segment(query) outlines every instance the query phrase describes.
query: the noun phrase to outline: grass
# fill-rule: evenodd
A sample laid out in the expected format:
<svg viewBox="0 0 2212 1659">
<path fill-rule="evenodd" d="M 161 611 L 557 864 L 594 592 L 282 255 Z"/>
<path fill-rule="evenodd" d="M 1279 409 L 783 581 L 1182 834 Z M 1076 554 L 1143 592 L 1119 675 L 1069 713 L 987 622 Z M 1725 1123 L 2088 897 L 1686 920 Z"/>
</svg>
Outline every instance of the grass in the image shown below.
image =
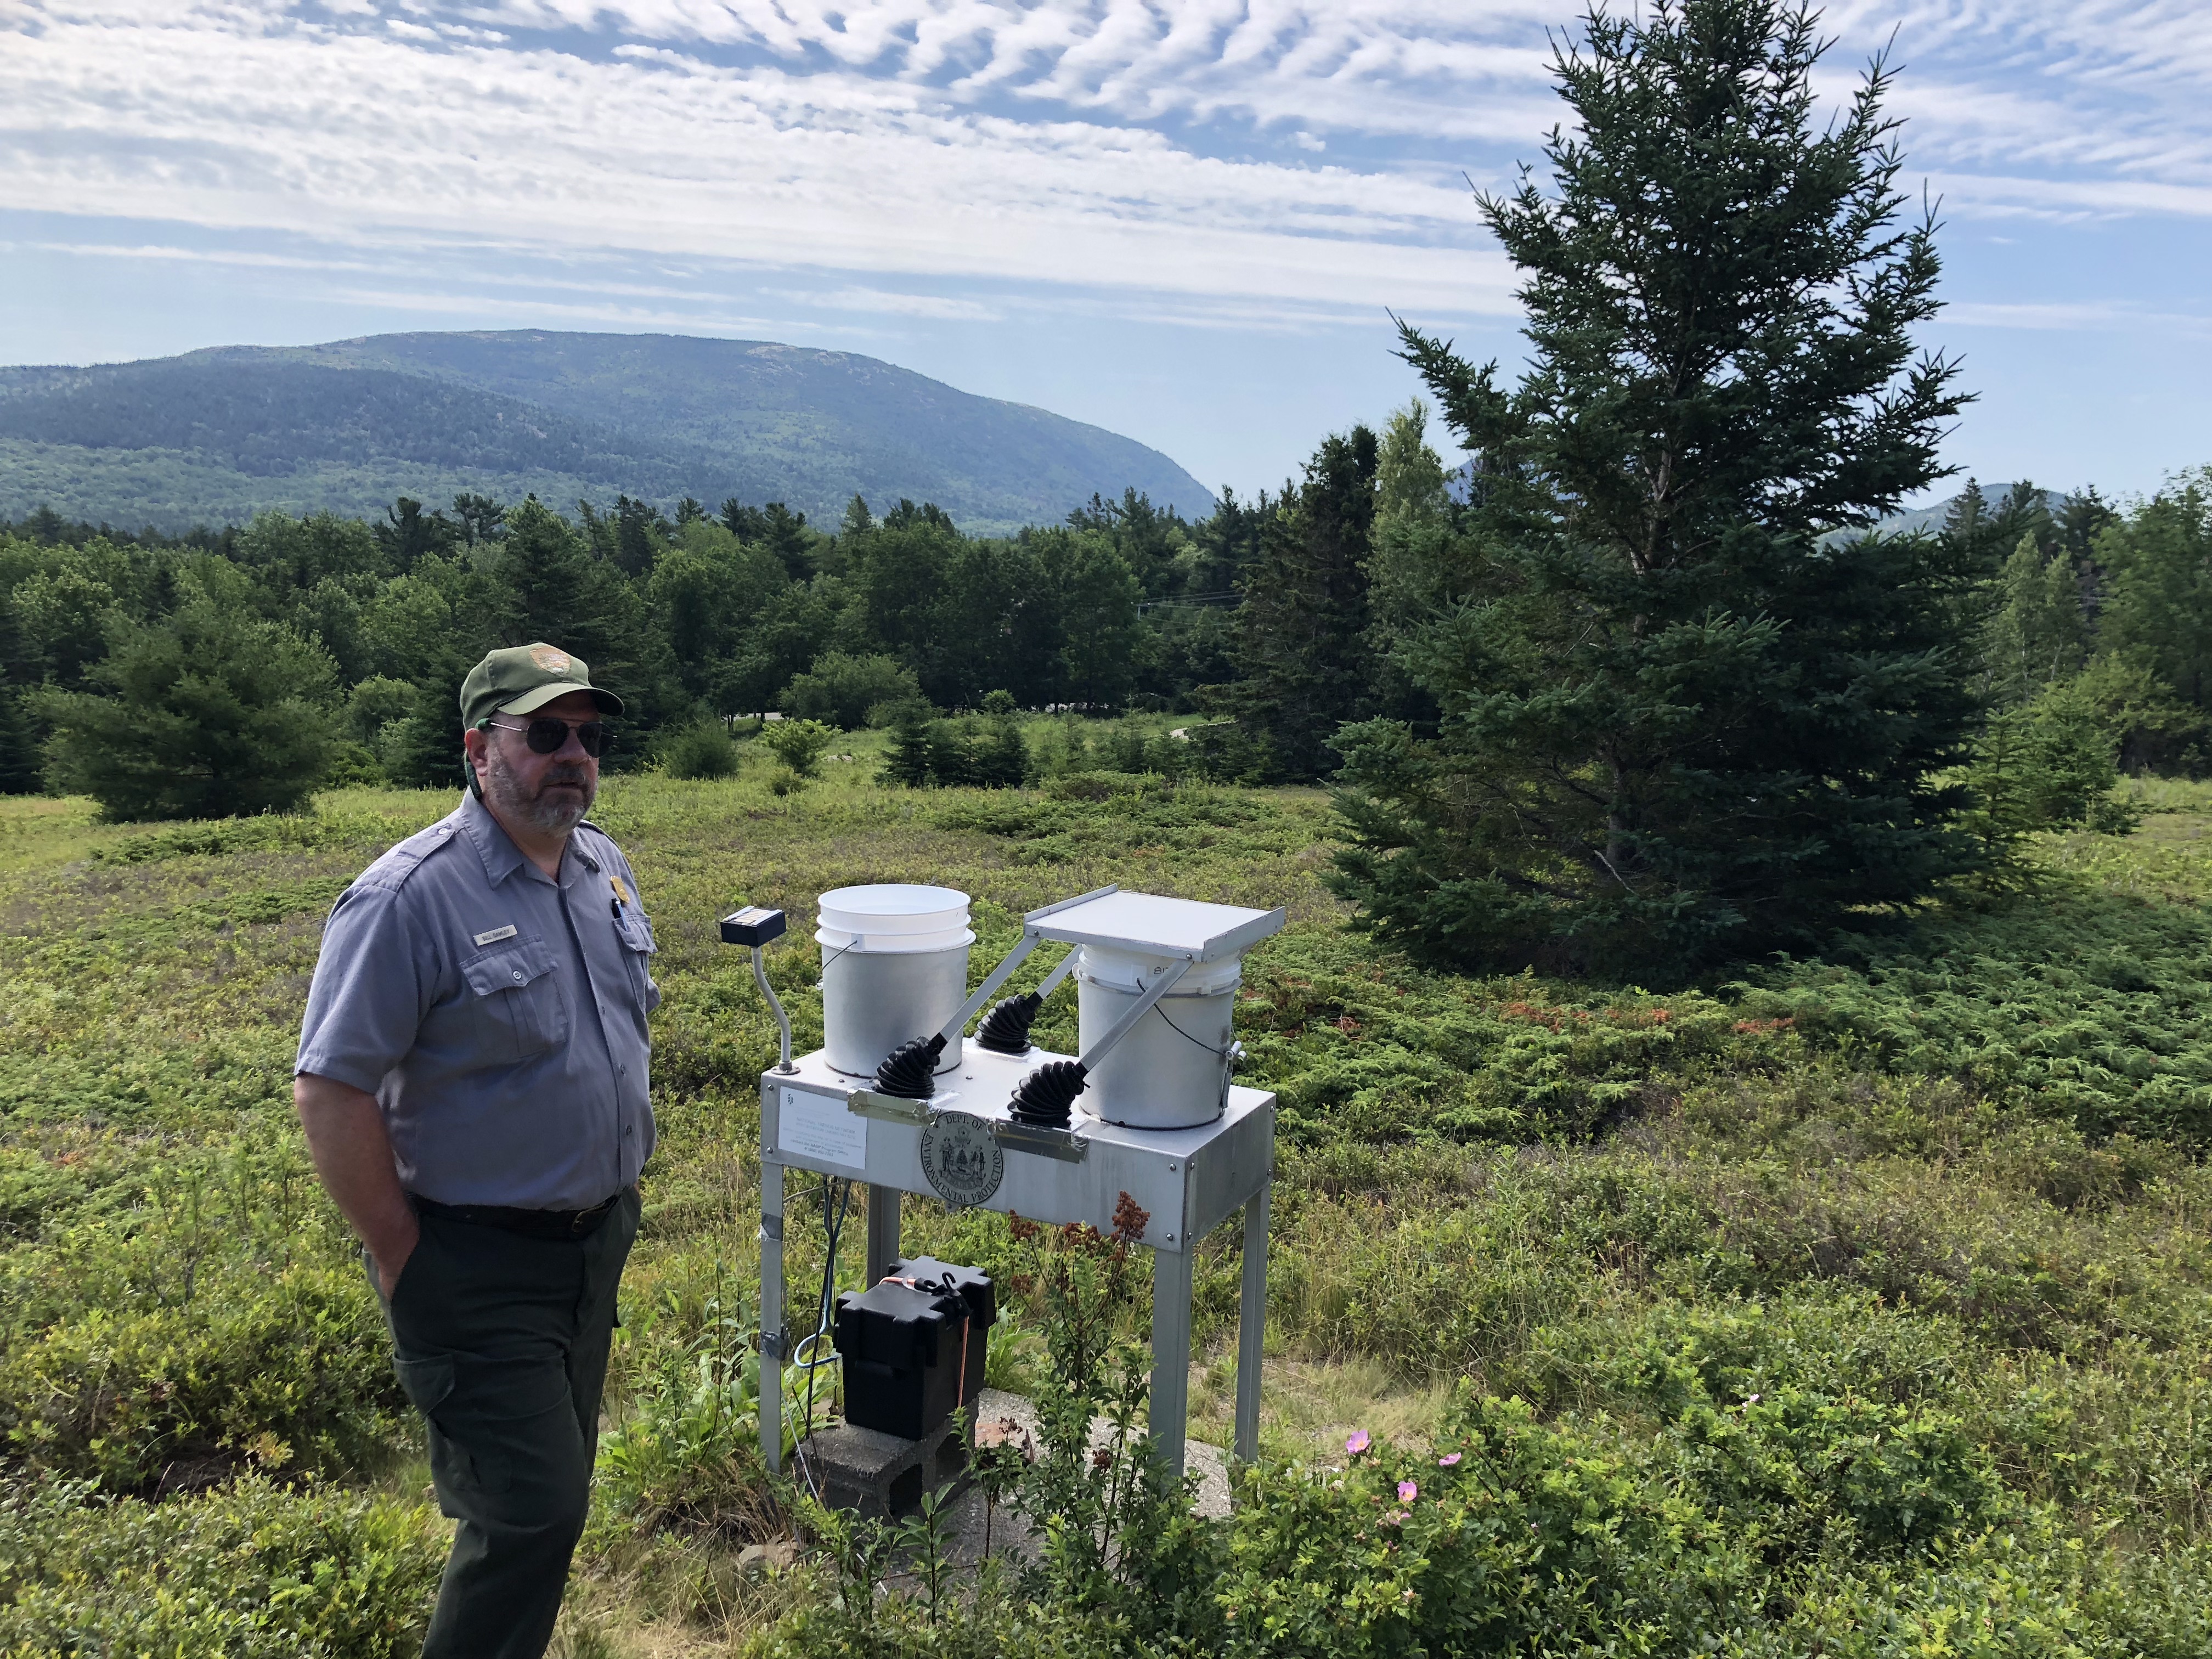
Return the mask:
<svg viewBox="0 0 2212 1659">
<path fill-rule="evenodd" d="M 1545 1420 L 1611 1444 L 1655 1443 L 1685 1407 L 1658 1382 L 1694 1361 L 1723 1395 L 1748 1376 L 1947 1414 L 2008 1492 L 2128 1584 L 2212 1545 L 2212 1180 L 2198 1160 L 2203 899 L 2212 896 L 2212 787 L 2137 783 L 2149 814 L 2134 836 L 2047 837 L 2027 896 L 1968 903 L 1835 963 L 1782 965 L 1742 985 L 1659 996 L 1529 979 L 1468 981 L 1419 973 L 1351 937 L 1318 878 L 1330 851 L 1323 795 L 1090 777 L 1028 792 L 901 791 L 872 781 L 881 734 L 856 735 L 804 790 L 779 798 L 755 744 L 732 780 L 611 779 L 593 817 L 629 850 L 661 945 L 653 1086 L 663 1142 L 645 1181 L 646 1223 L 627 1282 L 609 1409 L 620 1423 L 748 1301 L 757 1267 L 757 1075 L 775 1056 L 775 1025 L 714 921 L 744 902 L 784 907 L 795 924 L 769 959 L 804 1048 L 820 1041 L 813 896 L 847 883 L 927 878 L 975 896 L 978 976 L 1017 936 L 1022 910 L 1101 883 L 1289 910 L 1290 927 L 1251 957 L 1238 1022 L 1256 1080 L 1283 1100 L 1262 1437 L 1272 1456 L 1328 1458 L 1357 1427 L 1406 1443 L 1444 1431 L 1456 1387 L 1520 1397 Z M 97 1478 L 130 1503 L 254 1473 L 366 1487 L 433 1530 L 420 1462 L 343 1231 L 311 1183 L 289 1106 L 289 1061 L 323 911 L 381 848 L 451 809 L 444 793 L 348 790 L 301 817 L 155 828 L 102 826 L 81 801 L 0 800 L 0 1459 L 18 1489 L 40 1470 Z M 602 1502 L 562 1650 L 622 1656 L 724 1650 L 806 1594 L 803 1574 L 761 1588 L 735 1576 L 734 1553 L 771 1525 L 742 1446 L 697 1480 L 722 1498 L 650 1533 Z M 1192 1431 L 1225 1443 L 1233 1400 L 1237 1240 L 1224 1229 L 1200 1249 Z M 1001 1223 L 908 1198 L 911 1243 L 988 1267 L 1010 1258 Z M 819 1271 L 817 1236 L 802 1218 L 791 1239 L 794 1285 Z M 1073 998 L 1058 999 L 1038 1030 L 1047 1045 L 1073 1048 Z"/>
</svg>

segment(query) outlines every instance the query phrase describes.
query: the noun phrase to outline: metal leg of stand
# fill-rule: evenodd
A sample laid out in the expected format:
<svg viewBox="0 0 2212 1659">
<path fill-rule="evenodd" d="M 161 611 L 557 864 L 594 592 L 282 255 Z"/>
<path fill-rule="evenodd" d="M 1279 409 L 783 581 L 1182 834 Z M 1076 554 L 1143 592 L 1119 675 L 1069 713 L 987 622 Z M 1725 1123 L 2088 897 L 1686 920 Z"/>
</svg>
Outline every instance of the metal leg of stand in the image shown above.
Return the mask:
<svg viewBox="0 0 2212 1659">
<path fill-rule="evenodd" d="M 1244 1218 L 1235 1429 L 1235 1455 L 1248 1464 L 1255 1460 L 1261 1395 L 1267 1297 L 1270 1193 L 1264 1186 L 1246 1203 Z"/>
<path fill-rule="evenodd" d="M 772 1475 L 780 1472 L 782 1448 L 782 1389 L 787 1293 L 784 1243 L 784 1166 L 764 1161 L 762 1176 L 762 1221 L 760 1231 L 761 1285 L 761 1362 L 758 1389 L 760 1417 L 759 1443 L 768 1472 Z"/>
<path fill-rule="evenodd" d="M 900 1258 L 900 1208 L 902 1194 L 896 1188 L 872 1185 L 867 1189 L 866 1210 L 866 1285 L 872 1286 L 890 1273 L 892 1264 Z"/>
<path fill-rule="evenodd" d="M 1156 1250 L 1153 1255 L 1152 1369 L 1150 1394 L 1150 1440 L 1154 1455 L 1163 1461 L 1174 1476 L 1180 1478 L 1184 1471 L 1190 1352 L 1193 1261 L 1189 1249 L 1180 1251 Z"/>
</svg>

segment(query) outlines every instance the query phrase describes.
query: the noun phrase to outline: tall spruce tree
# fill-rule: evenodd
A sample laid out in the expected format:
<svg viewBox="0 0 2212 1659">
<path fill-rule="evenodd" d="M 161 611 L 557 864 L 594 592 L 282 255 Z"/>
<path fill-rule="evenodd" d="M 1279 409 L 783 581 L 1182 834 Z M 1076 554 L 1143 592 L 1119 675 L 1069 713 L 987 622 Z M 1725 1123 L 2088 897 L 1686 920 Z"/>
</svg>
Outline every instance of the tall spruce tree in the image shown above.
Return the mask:
<svg viewBox="0 0 2212 1659">
<path fill-rule="evenodd" d="M 1822 50 L 1812 10 L 1766 0 L 1659 0 L 1633 18 L 1593 11 L 1553 67 L 1576 122 L 1547 141 L 1557 190 L 1480 198 L 1482 215 L 1522 273 L 1531 365 L 1515 389 L 1408 325 L 1401 343 L 1476 462 L 1473 535 L 1484 566 L 1469 597 L 1410 630 L 1397 654 L 1440 707 L 1436 738 L 1383 720 L 1347 730 L 1342 805 L 1353 832 L 1336 878 L 1371 927 L 1431 960 L 1486 969 L 1538 967 L 1658 981 L 1825 939 L 1853 907 L 1911 901 L 1978 857 L 1954 821 L 1964 799 L 1934 775 L 1961 757 L 1973 726 L 1972 611 L 1957 599 L 1988 568 L 1933 539 L 1854 537 L 1936 477 L 1942 429 L 1964 401 L 1942 357 L 1915 357 L 1910 331 L 1936 311 L 1934 222 L 1905 218 L 1887 69 L 1877 59 L 1845 107 L 1823 127 L 1810 82 Z"/>
<path fill-rule="evenodd" d="M 1364 711 L 1373 675 L 1364 635 L 1368 620 L 1368 559 L 1375 513 L 1379 445 L 1373 431 L 1363 425 L 1326 439 L 1306 465 L 1303 481 L 1285 486 L 1274 514 L 1262 524 L 1256 552 L 1238 577 L 1243 597 L 1237 613 L 1237 680 L 1224 700 L 1249 738 L 1264 745 L 1277 776 L 1308 781 L 1334 769 L 1338 757 L 1328 744 L 1340 724 Z"/>
</svg>

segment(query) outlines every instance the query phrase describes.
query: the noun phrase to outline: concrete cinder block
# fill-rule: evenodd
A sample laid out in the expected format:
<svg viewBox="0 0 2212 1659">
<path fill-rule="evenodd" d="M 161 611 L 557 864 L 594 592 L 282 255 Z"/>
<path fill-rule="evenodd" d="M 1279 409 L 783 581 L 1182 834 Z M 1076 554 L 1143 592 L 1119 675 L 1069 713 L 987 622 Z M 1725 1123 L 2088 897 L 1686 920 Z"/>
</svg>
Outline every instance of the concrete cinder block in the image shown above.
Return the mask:
<svg viewBox="0 0 2212 1659">
<path fill-rule="evenodd" d="M 844 1423 L 817 1431 L 799 1444 L 798 1459 L 800 1479 L 825 1504 L 875 1519 L 896 1518 L 916 1513 L 924 1493 L 950 1484 L 955 1498 L 974 1484 L 967 1457 L 968 1413 L 958 1413 L 919 1442 Z"/>
</svg>

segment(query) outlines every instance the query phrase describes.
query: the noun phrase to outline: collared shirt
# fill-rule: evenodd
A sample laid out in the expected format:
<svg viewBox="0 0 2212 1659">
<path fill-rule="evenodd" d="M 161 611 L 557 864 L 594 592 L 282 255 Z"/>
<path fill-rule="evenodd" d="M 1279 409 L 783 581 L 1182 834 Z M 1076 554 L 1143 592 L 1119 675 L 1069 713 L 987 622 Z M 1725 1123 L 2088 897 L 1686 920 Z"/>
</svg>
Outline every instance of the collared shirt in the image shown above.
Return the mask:
<svg viewBox="0 0 2212 1659">
<path fill-rule="evenodd" d="M 342 894 L 326 923 L 295 1067 L 376 1095 L 405 1188 L 437 1202 L 552 1209 L 590 1208 L 634 1182 L 653 1147 L 655 1130 L 647 1095 L 648 1014 L 660 997 L 648 970 L 655 946 L 629 863 L 609 837 L 587 823 L 577 826 L 555 880 L 522 854 L 482 802 L 470 794 L 454 813 L 386 852 Z"/>
</svg>

